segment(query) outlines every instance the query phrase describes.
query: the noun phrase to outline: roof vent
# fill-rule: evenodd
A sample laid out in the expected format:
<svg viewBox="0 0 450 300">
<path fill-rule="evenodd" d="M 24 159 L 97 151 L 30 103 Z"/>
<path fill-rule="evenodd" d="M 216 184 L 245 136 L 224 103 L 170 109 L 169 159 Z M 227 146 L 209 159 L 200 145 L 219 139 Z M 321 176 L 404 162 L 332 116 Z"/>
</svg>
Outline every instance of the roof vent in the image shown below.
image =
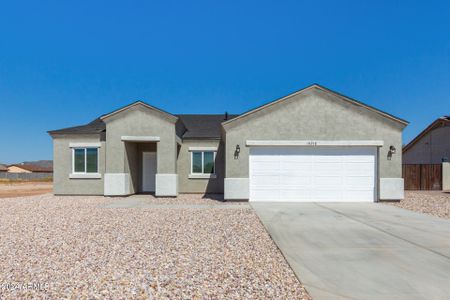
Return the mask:
<svg viewBox="0 0 450 300">
<path fill-rule="evenodd" d="M 225 112 L 224 119 L 224 120 L 228 120 L 228 112 Z"/>
</svg>

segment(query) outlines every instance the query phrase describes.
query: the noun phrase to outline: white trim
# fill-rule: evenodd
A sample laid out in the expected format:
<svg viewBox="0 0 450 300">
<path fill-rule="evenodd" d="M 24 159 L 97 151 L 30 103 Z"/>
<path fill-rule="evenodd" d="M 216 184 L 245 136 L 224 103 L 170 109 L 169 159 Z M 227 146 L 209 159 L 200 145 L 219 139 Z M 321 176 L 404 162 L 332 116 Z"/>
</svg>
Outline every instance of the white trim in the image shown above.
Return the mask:
<svg viewBox="0 0 450 300">
<path fill-rule="evenodd" d="M 72 148 L 99 148 L 101 147 L 101 143 L 87 143 L 82 142 L 78 143 L 69 143 L 69 147 Z"/>
<path fill-rule="evenodd" d="M 217 152 L 218 148 L 219 147 L 189 147 L 188 150 L 189 152 L 196 151 L 212 151 Z"/>
<path fill-rule="evenodd" d="M 160 141 L 160 137 L 158 136 L 121 136 L 121 140 L 123 141 L 142 142 L 158 142 Z"/>
<path fill-rule="evenodd" d="M 342 140 L 336 141 L 314 140 L 246 140 L 246 146 L 307 146 L 311 147 L 322 146 L 375 146 L 379 147 L 384 145 L 384 142 L 380 140 Z"/>
<path fill-rule="evenodd" d="M 215 178 L 217 177 L 216 174 L 189 174 L 188 177 L 190 179 L 206 179 Z"/>
<path fill-rule="evenodd" d="M 190 152 L 191 160 L 191 165 L 190 172 L 189 176 L 194 176 L 211 175 L 215 175 L 216 173 L 216 167 L 215 163 L 216 159 L 216 151 L 206 150 L 204 151 L 192 151 Z M 214 173 L 204 173 L 204 153 L 206 152 L 213 152 L 213 153 Z M 193 171 L 193 153 L 196 152 L 200 152 L 201 154 L 202 161 L 201 166 L 201 172 L 195 173 Z"/>
<path fill-rule="evenodd" d="M 69 174 L 69 178 L 72 179 L 101 179 L 102 177 L 103 176 L 99 173 L 71 173 L 73 174 Z"/>
</svg>

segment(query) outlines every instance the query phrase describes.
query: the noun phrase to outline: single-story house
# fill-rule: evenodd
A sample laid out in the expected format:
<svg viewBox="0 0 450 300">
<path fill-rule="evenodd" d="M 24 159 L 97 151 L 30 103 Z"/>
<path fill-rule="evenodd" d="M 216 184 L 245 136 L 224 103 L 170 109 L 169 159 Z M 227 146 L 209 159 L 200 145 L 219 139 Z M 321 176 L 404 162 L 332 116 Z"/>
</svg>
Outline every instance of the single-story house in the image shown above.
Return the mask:
<svg viewBox="0 0 450 300">
<path fill-rule="evenodd" d="M 403 148 L 403 164 L 439 164 L 442 162 L 448 162 L 450 158 L 450 116 L 442 116 L 433 122 Z"/>
<path fill-rule="evenodd" d="M 7 172 L 12 173 L 51 173 L 53 172 L 52 168 L 43 167 L 35 165 L 29 164 L 12 164 L 14 165 L 9 165 L 7 168 Z"/>
<path fill-rule="evenodd" d="M 6 165 L 0 164 L 0 172 L 7 172 L 8 170 L 7 166 Z"/>
<path fill-rule="evenodd" d="M 131 104 L 104 115 L 85 125 L 64 129 L 49 131 L 54 143 L 54 193 L 59 195 L 76 194 L 119 196 L 141 193 L 153 193 L 157 196 L 176 196 L 180 193 L 223 193 L 226 200 L 247 199 L 251 201 L 365 201 L 372 202 L 381 199 L 403 199 L 402 159 L 401 155 L 402 131 L 409 122 L 316 84 L 308 87 L 239 115 L 174 115 L 140 101 Z"/>
</svg>

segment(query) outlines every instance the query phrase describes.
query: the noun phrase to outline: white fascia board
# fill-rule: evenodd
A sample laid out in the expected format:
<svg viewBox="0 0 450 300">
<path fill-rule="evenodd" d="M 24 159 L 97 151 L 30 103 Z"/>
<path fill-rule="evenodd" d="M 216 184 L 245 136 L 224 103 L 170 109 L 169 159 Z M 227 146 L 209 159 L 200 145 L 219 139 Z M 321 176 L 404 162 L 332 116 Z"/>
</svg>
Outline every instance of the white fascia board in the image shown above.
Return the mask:
<svg viewBox="0 0 450 300">
<path fill-rule="evenodd" d="M 314 140 L 247 140 L 245 145 L 250 147 L 265 146 L 308 146 L 312 147 L 319 146 L 375 146 L 380 147 L 384 145 L 384 142 L 380 140 L 340 140 L 336 141 Z"/>
<path fill-rule="evenodd" d="M 218 147 L 190 147 L 189 146 L 188 151 L 192 152 L 193 151 L 217 151 L 218 149 Z"/>
<path fill-rule="evenodd" d="M 69 143 L 69 147 L 72 148 L 99 148 L 101 147 L 101 143 L 93 143 L 85 142 L 87 143 L 80 142 L 76 142 L 78 143 Z"/>
<path fill-rule="evenodd" d="M 138 142 L 158 142 L 160 141 L 160 137 L 158 136 L 121 136 L 121 140 L 123 141 Z"/>
</svg>

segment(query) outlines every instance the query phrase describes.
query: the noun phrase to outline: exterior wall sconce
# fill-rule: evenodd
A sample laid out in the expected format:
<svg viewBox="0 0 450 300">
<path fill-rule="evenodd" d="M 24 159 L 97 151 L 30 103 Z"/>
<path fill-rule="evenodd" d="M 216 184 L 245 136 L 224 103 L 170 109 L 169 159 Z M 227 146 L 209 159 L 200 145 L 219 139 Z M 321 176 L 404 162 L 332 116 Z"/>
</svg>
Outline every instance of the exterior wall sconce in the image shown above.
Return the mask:
<svg viewBox="0 0 450 300">
<path fill-rule="evenodd" d="M 234 155 L 234 159 L 238 159 L 239 158 L 240 148 L 239 144 L 237 144 L 235 150 Z"/>
<path fill-rule="evenodd" d="M 389 151 L 393 154 L 397 153 L 396 152 L 396 149 L 392 144 L 389 149 Z"/>
<path fill-rule="evenodd" d="M 387 155 L 387 159 L 390 160 L 392 159 L 392 155 L 396 153 L 396 149 L 392 144 L 389 148 L 389 150 Z"/>
</svg>

